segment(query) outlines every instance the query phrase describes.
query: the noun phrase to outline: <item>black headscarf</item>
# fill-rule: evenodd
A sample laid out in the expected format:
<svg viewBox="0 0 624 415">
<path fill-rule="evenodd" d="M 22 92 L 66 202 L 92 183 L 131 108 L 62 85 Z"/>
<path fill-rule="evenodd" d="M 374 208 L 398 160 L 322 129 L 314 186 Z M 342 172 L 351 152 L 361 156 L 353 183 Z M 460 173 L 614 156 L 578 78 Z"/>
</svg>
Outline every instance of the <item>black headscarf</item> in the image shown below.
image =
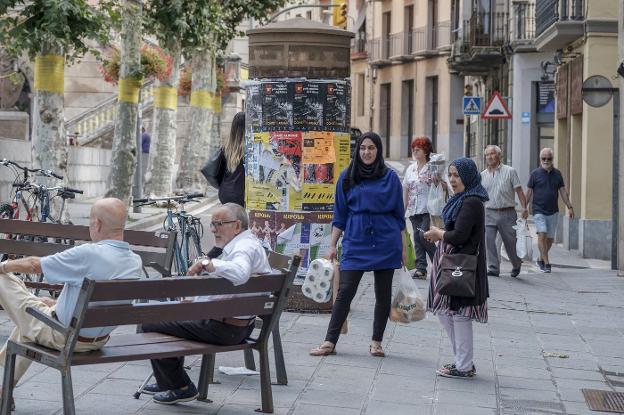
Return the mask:
<svg viewBox="0 0 624 415">
<path fill-rule="evenodd" d="M 377 179 L 383 177 L 386 173 L 387 168 L 383 158 L 383 150 L 381 137 L 373 132 L 367 132 L 360 136 L 357 141 L 352 160 L 348 168 L 343 181 L 343 191 L 346 193 L 353 186 L 358 184 L 364 179 Z M 366 165 L 361 159 L 359 153 L 360 146 L 365 139 L 370 139 L 377 148 L 377 153 L 375 161 L 370 165 Z"/>
</svg>

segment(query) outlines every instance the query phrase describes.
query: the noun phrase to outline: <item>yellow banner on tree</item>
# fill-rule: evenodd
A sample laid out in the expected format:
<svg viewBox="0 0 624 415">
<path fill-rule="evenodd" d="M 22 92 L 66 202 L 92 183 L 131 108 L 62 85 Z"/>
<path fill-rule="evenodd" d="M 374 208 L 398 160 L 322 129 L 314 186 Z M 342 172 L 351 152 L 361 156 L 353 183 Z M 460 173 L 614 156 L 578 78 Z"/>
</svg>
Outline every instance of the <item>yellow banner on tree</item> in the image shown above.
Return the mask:
<svg viewBox="0 0 624 415">
<path fill-rule="evenodd" d="M 120 79 L 118 85 L 118 101 L 121 102 L 136 104 L 139 102 L 140 89 L 141 89 L 143 83 L 141 79 L 130 77 L 131 78 Z"/>
<path fill-rule="evenodd" d="M 220 95 L 216 94 L 213 95 L 213 100 L 212 107 L 213 111 L 217 113 L 220 113 L 222 109 L 222 100 Z"/>
<path fill-rule="evenodd" d="M 202 90 L 200 91 L 191 91 L 190 105 L 196 107 L 215 111 L 214 107 L 215 105 L 214 100 L 215 102 L 215 94 L 209 91 Z"/>
<path fill-rule="evenodd" d="M 177 96 L 177 89 L 172 87 L 155 87 L 154 90 L 154 104 L 156 108 L 176 110 L 177 108 L 178 97 Z"/>
<path fill-rule="evenodd" d="M 64 57 L 59 55 L 40 55 L 35 57 L 35 80 L 34 84 L 35 90 L 61 94 L 64 92 Z"/>
</svg>

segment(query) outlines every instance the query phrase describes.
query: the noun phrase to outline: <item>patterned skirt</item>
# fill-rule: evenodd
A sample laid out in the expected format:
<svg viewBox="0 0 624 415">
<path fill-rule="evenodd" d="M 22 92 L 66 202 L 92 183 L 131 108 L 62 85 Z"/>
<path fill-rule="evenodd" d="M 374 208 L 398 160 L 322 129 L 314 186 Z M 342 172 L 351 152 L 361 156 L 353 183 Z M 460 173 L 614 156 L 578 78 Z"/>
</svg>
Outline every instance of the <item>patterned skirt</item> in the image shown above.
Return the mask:
<svg viewBox="0 0 624 415">
<path fill-rule="evenodd" d="M 464 316 L 481 323 L 487 323 L 488 318 L 487 307 L 487 301 L 480 305 L 476 306 L 467 306 L 459 308 L 459 310 L 450 310 L 450 296 L 442 295 L 437 291 L 437 284 L 441 274 L 440 263 L 443 253 L 451 253 L 453 246 L 441 240 L 438 244 L 433 260 L 432 268 L 430 276 L 430 286 L 427 304 L 427 310 L 433 313 L 434 315 L 443 314 L 453 315 L 458 314 Z"/>
</svg>

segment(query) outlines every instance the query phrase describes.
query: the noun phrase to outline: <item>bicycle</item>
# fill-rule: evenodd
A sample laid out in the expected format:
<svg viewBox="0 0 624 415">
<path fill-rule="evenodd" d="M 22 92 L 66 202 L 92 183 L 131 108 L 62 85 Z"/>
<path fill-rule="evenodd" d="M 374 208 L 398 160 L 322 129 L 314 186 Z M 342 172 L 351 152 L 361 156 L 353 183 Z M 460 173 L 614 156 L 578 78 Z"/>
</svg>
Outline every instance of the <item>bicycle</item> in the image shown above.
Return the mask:
<svg viewBox="0 0 624 415">
<path fill-rule="evenodd" d="M 203 196 L 203 193 L 190 193 L 179 196 L 159 198 L 153 198 L 137 199 L 132 202 L 136 206 L 144 206 L 164 203 L 168 209 L 162 226 L 165 231 L 173 231 L 177 233 L 176 244 L 174 250 L 174 267 L 177 275 L 185 275 L 195 259 L 203 255 L 201 244 L 201 239 L 203 236 L 203 226 L 200 218 L 187 213 L 184 208 L 185 204 Z M 175 205 L 179 206 L 177 210 L 172 209 Z"/>
</svg>

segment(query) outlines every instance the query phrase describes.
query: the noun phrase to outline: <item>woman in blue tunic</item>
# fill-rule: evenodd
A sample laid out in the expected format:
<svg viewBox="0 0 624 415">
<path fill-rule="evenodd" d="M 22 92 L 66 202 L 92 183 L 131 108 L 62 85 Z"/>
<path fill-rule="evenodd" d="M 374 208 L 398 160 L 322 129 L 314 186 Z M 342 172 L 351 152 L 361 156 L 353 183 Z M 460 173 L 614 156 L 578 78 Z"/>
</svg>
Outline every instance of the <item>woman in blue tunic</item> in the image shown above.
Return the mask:
<svg viewBox="0 0 624 415">
<path fill-rule="evenodd" d="M 348 168 L 340 174 L 336 188 L 331 246 L 328 257 L 333 260 L 336 256 L 336 245 L 342 234 L 342 254 L 340 260 L 340 280 L 337 298 L 333 306 L 331 317 L 325 340 L 321 345 L 311 350 L 310 355 L 317 356 L 334 354 L 341 328 L 348 315 L 350 307 L 364 272 L 374 271 L 376 304 L 374 312 L 373 333 L 369 351 L 371 355 L 383 357 L 384 353 L 381 344 L 391 306 L 392 280 L 395 269 L 400 268 L 405 257 L 405 243 L 402 232 L 405 227 L 402 187 L 400 180 L 394 171 L 385 167 L 381 138 L 372 131 L 361 136 L 357 143 L 355 156 Z"/>
</svg>

